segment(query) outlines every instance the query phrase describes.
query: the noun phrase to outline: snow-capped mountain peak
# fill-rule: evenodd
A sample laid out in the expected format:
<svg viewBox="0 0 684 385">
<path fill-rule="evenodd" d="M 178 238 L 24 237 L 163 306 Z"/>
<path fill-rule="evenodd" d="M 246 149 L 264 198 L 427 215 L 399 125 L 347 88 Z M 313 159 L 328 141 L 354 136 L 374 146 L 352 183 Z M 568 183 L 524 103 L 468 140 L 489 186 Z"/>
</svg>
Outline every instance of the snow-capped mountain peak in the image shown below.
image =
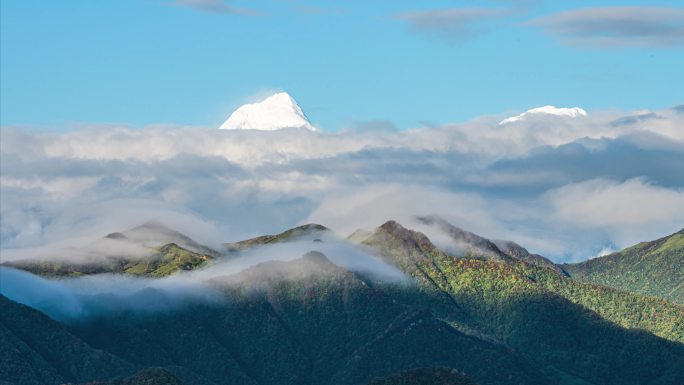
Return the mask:
<svg viewBox="0 0 684 385">
<path fill-rule="evenodd" d="M 286 128 L 305 128 L 314 131 L 318 130 L 311 123 L 293 98 L 285 92 L 279 92 L 267 98 L 260 102 L 247 104 L 243 105 L 233 112 L 230 116 L 220 127 L 220 129 L 250 129 L 271 131 Z"/>
<path fill-rule="evenodd" d="M 577 107 L 569 108 L 558 108 L 551 105 L 531 109 L 521 114 L 503 119 L 499 124 L 501 125 L 526 120 L 531 117 L 545 115 L 574 118 L 587 116 L 587 112 L 581 108 Z"/>
</svg>

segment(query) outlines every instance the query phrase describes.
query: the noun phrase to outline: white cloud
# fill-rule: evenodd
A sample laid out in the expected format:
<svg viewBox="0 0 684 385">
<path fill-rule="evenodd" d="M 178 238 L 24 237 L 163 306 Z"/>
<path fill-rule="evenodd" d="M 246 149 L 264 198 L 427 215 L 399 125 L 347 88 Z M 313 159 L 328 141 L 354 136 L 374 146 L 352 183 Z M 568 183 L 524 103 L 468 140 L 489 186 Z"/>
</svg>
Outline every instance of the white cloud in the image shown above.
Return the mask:
<svg viewBox="0 0 684 385">
<path fill-rule="evenodd" d="M 670 189 L 654 186 L 640 179 L 634 179 L 623 182 L 618 182 L 602 179 L 594 179 L 587 181 L 568 185 L 549 191 L 546 195 L 554 208 L 557 219 L 588 227 L 619 226 L 646 226 L 652 223 L 681 221 L 684 216 L 684 190 L 678 189 Z"/>
<path fill-rule="evenodd" d="M 598 247 L 613 241 L 619 247 L 643 238 L 624 230 L 658 223 L 653 229 L 663 232 L 677 230 L 673 219 L 656 219 L 668 212 L 659 206 L 639 211 L 617 206 L 611 199 L 641 205 L 649 196 L 675 203 L 684 187 L 684 171 L 676 165 L 684 161 L 684 115 L 672 110 L 651 111 L 658 118 L 643 118 L 651 112 L 625 113 L 596 110 L 583 119 L 542 115 L 499 126 L 502 116 L 485 116 L 469 122 L 405 130 L 355 130 L 337 133 L 315 132 L 304 129 L 285 129 L 276 131 L 222 130 L 211 128 L 156 126 L 139 129 L 98 125 L 62 133 L 35 133 L 3 128 L 1 147 L 1 223 L 2 257 L 24 252 L 23 248 L 74 242 L 129 228 L 151 219 L 159 219 L 202 242 L 217 243 L 262 233 L 271 233 L 311 220 L 339 229 L 343 236 L 359 227 L 372 228 L 391 218 L 405 221 L 414 215 L 439 214 L 461 227 L 488 237 L 511 239 L 535 251 L 557 258 L 594 255 Z M 605 206 L 620 211 L 613 221 L 606 219 L 599 203 L 589 206 L 595 196 L 607 197 Z M 573 195 L 586 206 L 571 206 Z M 572 216 L 585 211 L 585 217 Z"/>
<path fill-rule="evenodd" d="M 610 229 L 615 241 L 623 245 L 627 242 L 632 243 L 664 236 L 684 226 L 684 188 L 665 188 L 653 185 L 641 179 L 633 179 L 621 182 L 598 178 L 568 185 L 548 191 L 543 197 L 549 201 L 553 211 L 553 220 L 573 226 L 588 229 Z"/>
<path fill-rule="evenodd" d="M 419 215 L 438 214 L 447 220 L 472 230 L 491 233 L 500 231 L 501 223 L 493 218 L 485 200 L 480 195 L 437 190 L 438 189 L 413 185 L 386 184 L 381 185 L 374 184 L 358 189 L 349 188 L 327 195 L 306 220 L 310 222 L 323 223 L 342 234 L 348 235 L 357 230 L 371 230 L 389 220 L 395 220 L 408 226 L 415 226 L 419 223 L 415 217 Z"/>
<path fill-rule="evenodd" d="M 12 188 L 26 190 L 41 190 L 48 194 L 52 195 L 56 198 L 64 197 L 65 199 L 77 197 L 85 190 L 94 186 L 99 179 L 95 177 L 60 177 L 49 180 L 29 178 L 9 177 L 4 177 L 0 176 L 0 184 L 7 188 Z"/>
<path fill-rule="evenodd" d="M 602 248 L 598 251 L 596 255 L 589 258 L 590 259 L 602 257 L 613 253 L 620 250 L 615 248 L 615 247 L 611 245 L 607 245 Z"/>
</svg>

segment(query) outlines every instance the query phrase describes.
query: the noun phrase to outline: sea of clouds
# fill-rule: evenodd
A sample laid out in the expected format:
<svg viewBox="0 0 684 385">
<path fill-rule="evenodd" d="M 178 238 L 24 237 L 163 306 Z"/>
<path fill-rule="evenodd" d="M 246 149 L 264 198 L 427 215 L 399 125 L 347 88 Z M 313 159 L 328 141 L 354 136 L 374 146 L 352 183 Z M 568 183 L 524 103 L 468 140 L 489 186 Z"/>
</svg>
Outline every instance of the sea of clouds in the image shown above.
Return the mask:
<svg viewBox="0 0 684 385">
<path fill-rule="evenodd" d="M 322 223 L 344 237 L 359 228 L 373 229 L 390 218 L 409 225 L 416 215 L 438 214 L 455 225 L 489 238 L 509 239 L 558 262 L 582 260 L 607 250 L 667 235 L 684 227 L 684 106 L 654 111 L 589 111 L 587 116 L 530 115 L 509 124 L 499 124 L 504 116 L 484 116 L 464 123 L 422 127 L 400 131 L 385 125 L 380 129 L 359 129 L 337 132 L 286 129 L 270 132 L 193 127 L 157 126 L 138 128 L 104 125 L 90 125 L 42 132 L 27 128 L 1 127 L 0 200 L 2 259 L 14 259 L 52 249 L 86 244 L 110 232 L 124 230 L 155 219 L 209 246 L 286 229 L 307 222 Z"/>
</svg>

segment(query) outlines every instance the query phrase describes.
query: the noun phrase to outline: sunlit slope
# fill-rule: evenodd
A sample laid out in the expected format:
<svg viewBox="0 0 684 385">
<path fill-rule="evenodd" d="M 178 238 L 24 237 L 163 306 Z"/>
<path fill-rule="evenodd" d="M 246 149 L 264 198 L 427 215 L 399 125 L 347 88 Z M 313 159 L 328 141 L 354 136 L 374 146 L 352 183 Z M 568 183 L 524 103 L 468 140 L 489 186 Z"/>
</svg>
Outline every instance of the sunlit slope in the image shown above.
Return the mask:
<svg viewBox="0 0 684 385">
<path fill-rule="evenodd" d="M 193 270 L 206 264 L 216 257 L 206 254 L 201 254 L 185 249 L 174 243 L 170 243 L 157 248 L 153 254 L 141 257 L 121 256 L 116 257 L 110 256 L 92 260 L 80 261 L 56 260 L 26 260 L 7 263 L 5 265 L 27 271 L 45 277 L 75 277 L 85 275 L 109 273 L 149 277 L 160 277 L 167 276 L 182 270 Z"/>
<path fill-rule="evenodd" d="M 243 251 L 254 247 L 285 242 L 295 241 L 304 238 L 319 239 L 316 237 L 320 236 L 329 231 L 329 229 L 324 226 L 317 224 L 307 224 L 290 229 L 289 229 L 278 234 L 260 236 L 253 238 L 232 243 L 226 243 L 224 245 L 228 251 Z"/>
<path fill-rule="evenodd" d="M 673 362 L 682 363 L 684 348 L 684 308 L 660 300 L 598 286 L 577 282 L 555 271 L 522 262 L 515 264 L 452 257 L 438 249 L 423 234 L 406 229 L 397 223 L 390 221 L 377 229 L 364 243 L 373 248 L 386 260 L 398 266 L 428 291 L 442 291 L 461 311 L 446 320 L 470 333 L 502 343 L 519 352 L 557 379 L 582 378 L 595 383 L 605 383 L 607 377 L 621 378 L 620 383 L 648 383 L 656 378 L 682 375 L 684 366 L 673 366 Z M 667 343 L 650 332 L 673 341 Z"/>
<path fill-rule="evenodd" d="M 453 250 L 445 249 L 444 251 L 451 253 L 456 256 L 464 258 L 486 260 L 505 263 L 515 263 L 519 261 L 523 261 L 533 265 L 552 269 L 560 272 L 562 270 L 551 261 L 541 255 L 529 253 L 525 248 L 511 241 L 501 240 L 491 240 L 465 230 L 453 225 L 440 217 L 435 215 L 431 215 L 417 218 L 421 223 L 441 232 L 442 235 L 447 237 L 448 243 L 452 243 L 458 250 Z"/>
<path fill-rule="evenodd" d="M 684 228 L 677 233 L 649 242 L 643 242 L 615 253 L 576 264 L 567 264 L 562 267 L 576 279 L 658 297 L 680 304 L 684 304 Z"/>
</svg>

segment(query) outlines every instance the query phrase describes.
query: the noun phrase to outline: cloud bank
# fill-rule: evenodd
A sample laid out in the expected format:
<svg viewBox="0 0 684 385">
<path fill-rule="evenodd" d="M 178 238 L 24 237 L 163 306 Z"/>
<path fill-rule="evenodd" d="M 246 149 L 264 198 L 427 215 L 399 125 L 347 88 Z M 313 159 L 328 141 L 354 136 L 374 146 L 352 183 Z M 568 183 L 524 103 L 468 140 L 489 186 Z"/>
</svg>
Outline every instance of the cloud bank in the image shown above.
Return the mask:
<svg viewBox="0 0 684 385">
<path fill-rule="evenodd" d="M 79 244 L 156 219 L 210 246 L 266 233 L 275 233 L 298 224 L 318 221 L 345 236 L 359 228 L 374 228 L 389 219 L 409 221 L 415 215 L 438 214 L 458 226 L 489 238 L 509 239 L 557 261 L 580 260 L 596 254 L 609 243 L 621 247 L 679 230 L 684 224 L 681 214 L 684 174 L 684 116 L 676 108 L 656 111 L 588 111 L 585 117 L 531 114 L 516 122 L 500 125 L 501 120 L 520 113 L 485 116 L 463 123 L 414 128 L 405 131 L 361 129 L 333 133 L 290 128 L 271 132 L 190 127 L 152 126 L 140 129 L 95 125 L 63 132 L 31 132 L 2 127 L 0 193 L 2 256 L 21 256 L 24 252 Z"/>
</svg>

